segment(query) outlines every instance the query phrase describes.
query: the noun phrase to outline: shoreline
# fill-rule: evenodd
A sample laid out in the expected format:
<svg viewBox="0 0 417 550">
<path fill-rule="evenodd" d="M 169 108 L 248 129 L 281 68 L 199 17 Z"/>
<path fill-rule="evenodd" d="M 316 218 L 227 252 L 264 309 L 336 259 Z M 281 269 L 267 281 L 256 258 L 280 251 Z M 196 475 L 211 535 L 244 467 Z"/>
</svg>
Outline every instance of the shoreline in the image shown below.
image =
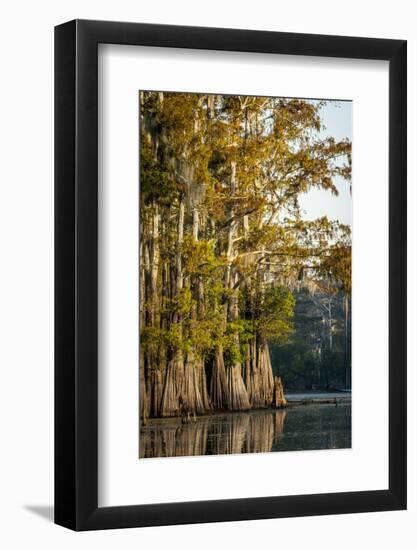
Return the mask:
<svg viewBox="0 0 417 550">
<path fill-rule="evenodd" d="M 285 412 L 286 410 L 305 406 L 323 405 L 327 404 L 337 406 L 351 403 L 351 395 L 346 395 L 341 392 L 339 397 L 330 397 L 326 398 L 318 397 L 302 398 L 300 393 L 300 399 L 295 399 L 292 395 L 286 406 L 278 408 L 268 407 L 257 408 L 238 411 L 224 410 L 207 411 L 207 413 L 190 418 L 184 425 L 197 423 L 206 419 L 218 416 L 225 416 L 243 414 L 257 414 L 261 412 Z M 181 415 L 173 417 L 156 417 L 148 418 L 145 425 L 140 420 L 140 430 L 155 426 L 161 425 L 178 424 L 182 419 Z"/>
</svg>

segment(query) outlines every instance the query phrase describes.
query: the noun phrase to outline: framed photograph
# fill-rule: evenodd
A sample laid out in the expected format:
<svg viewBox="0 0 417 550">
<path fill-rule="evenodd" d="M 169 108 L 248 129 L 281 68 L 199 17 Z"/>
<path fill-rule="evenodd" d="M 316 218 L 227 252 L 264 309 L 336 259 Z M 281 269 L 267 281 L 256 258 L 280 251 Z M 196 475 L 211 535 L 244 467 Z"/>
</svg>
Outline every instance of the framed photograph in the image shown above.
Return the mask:
<svg viewBox="0 0 417 550">
<path fill-rule="evenodd" d="M 406 509 L 406 41 L 395 40 L 77 20 L 55 27 L 55 523 L 76 530 L 86 530 Z"/>
</svg>

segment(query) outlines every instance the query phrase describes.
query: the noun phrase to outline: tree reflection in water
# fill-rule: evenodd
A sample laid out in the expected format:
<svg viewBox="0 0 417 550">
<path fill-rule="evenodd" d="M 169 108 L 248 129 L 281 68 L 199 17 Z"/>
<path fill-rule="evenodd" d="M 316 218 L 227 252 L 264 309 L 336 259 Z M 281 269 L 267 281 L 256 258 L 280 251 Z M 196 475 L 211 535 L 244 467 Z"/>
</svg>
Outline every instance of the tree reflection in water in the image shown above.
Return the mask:
<svg viewBox="0 0 417 550">
<path fill-rule="evenodd" d="M 273 445 L 283 437 L 284 422 L 287 410 L 261 411 L 249 413 L 237 413 L 204 417 L 183 425 L 180 420 L 150 425 L 141 429 L 140 440 L 140 458 L 206 455 L 250 453 L 260 453 L 272 451 Z"/>
<path fill-rule="evenodd" d="M 140 458 L 165 457 L 269 452 L 351 448 L 351 401 L 346 399 L 336 404 L 315 404 L 293 407 L 283 410 L 262 410 L 237 413 L 228 413 L 196 418 L 183 425 L 180 419 L 149 420 L 148 424 L 140 429 Z"/>
</svg>

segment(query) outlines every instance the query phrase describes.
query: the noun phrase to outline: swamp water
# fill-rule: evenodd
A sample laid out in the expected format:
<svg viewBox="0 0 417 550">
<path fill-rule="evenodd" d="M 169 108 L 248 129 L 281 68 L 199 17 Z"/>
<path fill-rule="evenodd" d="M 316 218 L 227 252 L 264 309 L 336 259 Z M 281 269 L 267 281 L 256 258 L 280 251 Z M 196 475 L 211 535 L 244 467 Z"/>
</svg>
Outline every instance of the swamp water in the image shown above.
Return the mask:
<svg viewBox="0 0 417 550">
<path fill-rule="evenodd" d="M 351 403 L 349 398 L 334 403 L 315 403 L 290 407 L 282 410 L 260 410 L 237 413 L 213 414 L 183 424 L 180 418 L 149 420 L 147 426 L 141 427 L 139 445 L 141 458 L 229 454 L 347 448 L 351 448 Z"/>
</svg>

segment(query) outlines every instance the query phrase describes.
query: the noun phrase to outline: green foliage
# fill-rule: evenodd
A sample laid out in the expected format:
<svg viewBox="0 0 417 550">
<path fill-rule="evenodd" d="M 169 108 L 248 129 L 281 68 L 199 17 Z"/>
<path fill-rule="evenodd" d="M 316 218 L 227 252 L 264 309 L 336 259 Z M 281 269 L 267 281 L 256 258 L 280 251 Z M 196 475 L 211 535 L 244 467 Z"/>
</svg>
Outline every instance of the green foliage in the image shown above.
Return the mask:
<svg viewBox="0 0 417 550">
<path fill-rule="evenodd" d="M 286 341 L 293 329 L 291 320 L 293 316 L 293 310 L 295 303 L 292 293 L 286 288 L 282 286 L 270 287 L 263 292 L 258 303 L 257 316 L 255 323 L 256 330 L 272 341 L 278 341 L 276 342 Z"/>
<path fill-rule="evenodd" d="M 248 342 L 255 337 L 256 333 L 255 332 L 253 323 L 249 320 L 240 318 L 234 321 L 231 321 L 227 323 L 222 340 L 222 345 L 225 352 L 225 363 L 231 365 L 242 362 L 244 353 L 247 350 Z"/>
<path fill-rule="evenodd" d="M 152 157 L 150 146 L 145 142 L 141 144 L 140 159 L 140 185 L 141 201 L 145 204 L 158 202 L 160 204 L 164 205 L 168 204 L 169 198 L 176 189 L 166 169 Z"/>
<path fill-rule="evenodd" d="M 195 241 L 191 235 L 186 235 L 182 247 L 182 256 L 184 264 L 184 270 L 192 276 L 204 276 L 206 277 L 213 276 L 216 269 L 218 269 L 221 264 L 215 254 L 214 247 L 214 240 L 204 241 L 206 240 Z"/>
<path fill-rule="evenodd" d="M 320 102 L 293 99 L 158 92 L 141 92 L 140 157 L 140 183 L 141 195 L 140 216 L 142 305 L 141 310 L 141 342 L 145 351 L 157 348 L 188 351 L 205 358 L 213 356 L 213 350 L 220 344 L 224 350 L 226 364 L 239 363 L 249 348 L 250 342 L 259 336 L 273 343 L 281 357 L 291 356 L 291 369 L 295 373 L 305 365 L 315 365 L 311 352 L 290 340 L 298 325 L 294 322 L 295 292 L 299 285 L 331 289 L 331 293 L 350 292 L 351 262 L 350 228 L 324 217 L 313 221 L 303 220 L 298 200 L 300 195 L 314 188 L 336 193 L 335 177 L 350 181 L 351 163 L 351 145 L 349 141 L 321 137 Z"/>
</svg>

